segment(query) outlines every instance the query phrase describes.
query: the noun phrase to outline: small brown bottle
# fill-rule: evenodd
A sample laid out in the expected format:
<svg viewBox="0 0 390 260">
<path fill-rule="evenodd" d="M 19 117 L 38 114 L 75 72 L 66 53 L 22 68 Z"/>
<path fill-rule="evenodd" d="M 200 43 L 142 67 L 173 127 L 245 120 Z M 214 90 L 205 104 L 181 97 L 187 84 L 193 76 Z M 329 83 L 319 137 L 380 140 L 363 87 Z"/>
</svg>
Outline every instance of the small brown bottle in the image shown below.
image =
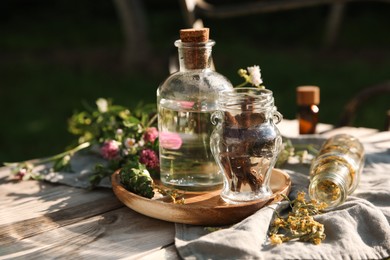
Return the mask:
<svg viewBox="0 0 390 260">
<path fill-rule="evenodd" d="M 320 91 L 319 87 L 315 86 L 299 86 L 296 90 L 297 97 L 298 113 L 297 118 L 299 122 L 299 134 L 314 134 L 316 131 L 316 127 L 318 122 L 319 110 L 318 106 L 320 102 Z"/>
</svg>

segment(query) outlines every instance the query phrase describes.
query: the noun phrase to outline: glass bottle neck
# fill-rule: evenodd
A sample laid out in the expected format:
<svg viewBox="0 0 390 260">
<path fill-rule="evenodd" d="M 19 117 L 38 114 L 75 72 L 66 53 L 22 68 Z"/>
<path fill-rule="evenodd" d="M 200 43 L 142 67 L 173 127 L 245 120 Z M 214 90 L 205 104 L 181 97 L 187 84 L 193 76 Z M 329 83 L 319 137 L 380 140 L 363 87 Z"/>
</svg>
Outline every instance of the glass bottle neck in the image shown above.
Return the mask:
<svg viewBox="0 0 390 260">
<path fill-rule="evenodd" d="M 265 89 L 242 87 L 244 88 L 236 88 L 231 91 L 225 91 L 220 94 L 219 101 L 219 105 L 221 110 L 229 110 L 233 112 L 241 113 L 252 112 L 263 112 L 268 118 L 268 115 L 272 117 L 276 108 L 274 105 L 274 99 L 272 93 L 272 91 Z"/>
<path fill-rule="evenodd" d="M 179 61 L 180 71 L 198 70 L 211 69 L 211 59 L 212 47 L 216 44 L 212 39 L 207 42 L 203 42 L 199 43 L 195 42 L 182 42 L 181 40 L 177 40 L 174 45 L 178 47 Z"/>
<path fill-rule="evenodd" d="M 219 94 L 218 102 L 218 110 L 225 113 L 225 119 L 232 121 L 232 122 L 246 128 L 253 126 L 257 126 L 264 123 L 269 122 L 276 124 L 280 122 L 282 118 L 282 116 L 274 105 L 274 99 L 271 90 L 245 87 L 241 88 L 235 88 L 231 90 L 223 91 Z M 229 119 L 226 117 L 232 117 Z"/>
<path fill-rule="evenodd" d="M 338 163 L 326 163 L 321 167 L 321 171 L 312 177 L 309 187 L 309 194 L 311 198 L 316 200 L 320 202 L 325 202 L 328 206 L 328 208 L 332 208 L 339 205 L 345 201 L 349 193 L 348 191 L 351 184 L 350 174 L 348 167 L 342 164 Z"/>
</svg>

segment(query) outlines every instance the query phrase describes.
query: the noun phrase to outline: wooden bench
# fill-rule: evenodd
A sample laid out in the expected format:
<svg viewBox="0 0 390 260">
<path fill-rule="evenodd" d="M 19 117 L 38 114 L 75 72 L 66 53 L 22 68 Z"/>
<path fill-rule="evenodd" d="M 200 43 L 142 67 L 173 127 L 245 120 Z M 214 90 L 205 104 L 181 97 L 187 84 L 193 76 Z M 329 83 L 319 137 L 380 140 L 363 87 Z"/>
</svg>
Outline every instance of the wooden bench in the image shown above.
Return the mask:
<svg viewBox="0 0 390 260">
<path fill-rule="evenodd" d="M 204 0 L 180 0 L 186 23 L 188 27 L 197 28 L 203 27 L 202 17 L 222 19 L 225 18 L 242 16 L 263 13 L 276 12 L 327 4 L 332 6 L 328 18 L 324 41 L 324 46 L 329 47 L 334 44 L 339 28 L 342 19 L 343 13 L 347 0 L 256 0 L 248 2 L 238 2 L 225 4 L 213 4 Z"/>
<path fill-rule="evenodd" d="M 388 95 L 390 98 L 390 80 L 382 83 L 367 87 L 363 89 L 356 94 L 348 101 L 344 107 L 342 115 L 337 125 L 337 127 L 347 126 L 351 126 L 357 114 L 357 110 L 365 104 L 369 104 L 368 102 L 373 100 L 373 98 L 384 95 Z M 386 124 L 384 130 L 390 131 L 390 106 L 385 115 L 386 119 Z"/>
<path fill-rule="evenodd" d="M 332 46 L 335 42 L 343 16 L 343 13 L 347 3 L 355 1 L 365 1 L 363 0 L 271 0 L 233 1 L 214 1 L 219 3 L 214 5 L 211 1 L 201 0 L 179 0 L 186 24 L 190 28 L 196 28 L 203 27 L 203 23 L 202 19 L 206 17 L 220 19 L 261 13 L 278 12 L 282 11 L 321 5 L 330 5 L 331 7 L 327 22 L 323 45 L 327 48 Z M 149 61 L 150 56 L 150 43 L 148 37 L 148 29 L 146 25 L 146 13 L 141 0 L 114 0 L 113 2 L 117 10 L 120 20 L 125 40 L 124 56 L 125 64 L 138 66 L 148 65 L 144 63 Z M 377 1 L 390 3 L 390 0 L 374 0 Z"/>
</svg>

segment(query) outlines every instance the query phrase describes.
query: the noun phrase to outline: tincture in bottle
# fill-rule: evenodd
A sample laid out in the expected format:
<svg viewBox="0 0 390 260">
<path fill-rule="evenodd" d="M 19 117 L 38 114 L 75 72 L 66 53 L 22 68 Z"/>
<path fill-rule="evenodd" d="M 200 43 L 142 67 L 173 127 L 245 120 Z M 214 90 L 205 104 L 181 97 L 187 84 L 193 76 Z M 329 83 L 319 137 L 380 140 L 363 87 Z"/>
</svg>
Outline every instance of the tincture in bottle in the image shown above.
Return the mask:
<svg viewBox="0 0 390 260">
<path fill-rule="evenodd" d="M 316 132 L 316 128 L 318 121 L 319 111 L 320 95 L 320 91 L 319 87 L 315 86 L 299 86 L 296 90 L 298 110 L 297 118 L 299 123 L 299 134 L 313 134 Z"/>
<path fill-rule="evenodd" d="M 179 71 L 169 76 L 159 87 L 157 91 L 158 120 L 159 134 L 160 176 L 163 185 L 177 189 L 189 191 L 202 191 L 215 190 L 222 187 L 223 177 L 219 172 L 218 168 L 210 149 L 210 136 L 215 126 L 211 124 L 210 116 L 216 110 L 218 94 L 222 91 L 232 89 L 231 83 L 222 75 L 212 70 L 211 65 L 211 52 L 215 42 L 209 39 L 209 28 L 201 29 L 185 29 L 180 31 L 180 40 L 175 41 L 179 55 Z"/>
<path fill-rule="evenodd" d="M 357 138 L 347 134 L 338 134 L 328 139 L 322 146 L 319 153 L 312 163 L 310 170 L 309 196 L 317 201 L 326 203 L 330 209 L 343 203 L 346 199 L 356 188 L 359 182 L 361 172 L 364 165 L 364 148 Z"/>
</svg>

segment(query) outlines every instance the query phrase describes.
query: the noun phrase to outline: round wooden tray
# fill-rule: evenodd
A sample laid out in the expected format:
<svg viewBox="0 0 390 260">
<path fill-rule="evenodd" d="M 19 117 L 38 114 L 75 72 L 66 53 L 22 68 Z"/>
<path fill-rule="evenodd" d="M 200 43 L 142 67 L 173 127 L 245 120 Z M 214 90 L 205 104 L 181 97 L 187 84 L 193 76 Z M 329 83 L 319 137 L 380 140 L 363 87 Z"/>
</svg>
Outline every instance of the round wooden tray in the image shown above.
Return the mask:
<svg viewBox="0 0 390 260">
<path fill-rule="evenodd" d="M 236 223 L 251 215 L 261 208 L 265 206 L 282 200 L 282 196 L 277 196 L 280 194 L 288 195 L 291 188 L 291 180 L 288 174 L 278 169 L 273 169 L 270 183 L 273 195 L 266 199 L 240 204 L 228 204 L 220 198 L 220 189 L 212 192 L 194 194 L 194 193 L 184 194 L 185 204 L 174 204 L 171 202 L 167 202 L 167 198 L 155 196 L 151 199 L 145 198 L 128 191 L 121 185 L 118 170 L 113 174 L 111 179 L 113 190 L 118 199 L 128 207 L 144 215 L 162 220 L 179 223 L 214 226 L 219 225 L 228 225 Z"/>
</svg>

